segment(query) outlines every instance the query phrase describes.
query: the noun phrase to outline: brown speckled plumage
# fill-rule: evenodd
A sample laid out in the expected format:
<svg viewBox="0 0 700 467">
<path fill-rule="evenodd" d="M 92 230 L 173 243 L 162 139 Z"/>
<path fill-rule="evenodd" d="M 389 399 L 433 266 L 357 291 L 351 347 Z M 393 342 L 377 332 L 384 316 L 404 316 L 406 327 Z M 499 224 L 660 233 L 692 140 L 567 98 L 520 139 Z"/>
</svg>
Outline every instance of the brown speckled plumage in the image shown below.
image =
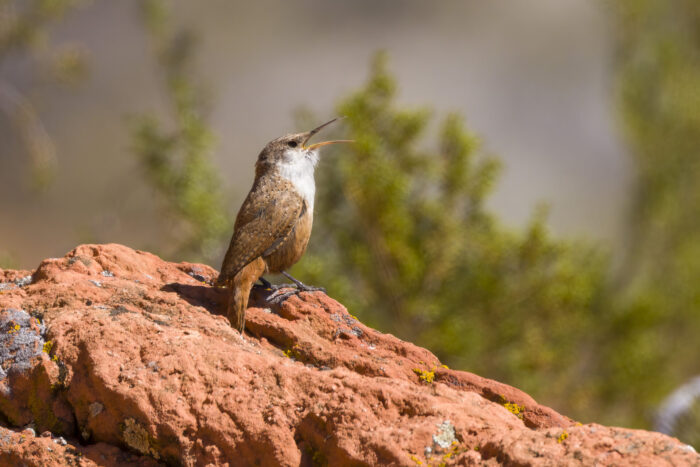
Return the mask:
<svg viewBox="0 0 700 467">
<path fill-rule="evenodd" d="M 222 266 L 219 283 L 227 283 L 255 258 L 262 257 L 266 262 L 267 272 L 278 273 L 293 265 L 301 256 L 305 249 L 307 238 L 299 255 L 289 251 L 292 243 L 297 244 L 299 235 L 294 234 L 298 223 L 309 224 L 307 229 L 310 235 L 311 216 L 302 198 L 294 189 L 292 183 L 274 174 L 257 179 L 239 211 L 235 224 L 233 236 Z M 289 241 L 293 236 L 294 242 Z"/>
</svg>

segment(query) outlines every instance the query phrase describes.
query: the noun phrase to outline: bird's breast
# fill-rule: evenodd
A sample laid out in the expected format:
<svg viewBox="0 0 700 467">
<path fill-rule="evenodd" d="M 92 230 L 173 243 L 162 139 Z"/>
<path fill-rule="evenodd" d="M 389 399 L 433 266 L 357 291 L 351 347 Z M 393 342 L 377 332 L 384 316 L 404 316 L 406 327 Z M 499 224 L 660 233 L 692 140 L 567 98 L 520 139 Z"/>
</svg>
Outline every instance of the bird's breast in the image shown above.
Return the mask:
<svg viewBox="0 0 700 467">
<path fill-rule="evenodd" d="M 308 244 L 311 233 L 313 220 L 313 214 L 311 210 L 305 209 L 302 213 L 289 236 L 280 244 L 278 248 L 264 259 L 268 267 L 269 272 L 276 273 L 281 272 L 289 268 L 301 258 L 305 252 Z"/>
</svg>

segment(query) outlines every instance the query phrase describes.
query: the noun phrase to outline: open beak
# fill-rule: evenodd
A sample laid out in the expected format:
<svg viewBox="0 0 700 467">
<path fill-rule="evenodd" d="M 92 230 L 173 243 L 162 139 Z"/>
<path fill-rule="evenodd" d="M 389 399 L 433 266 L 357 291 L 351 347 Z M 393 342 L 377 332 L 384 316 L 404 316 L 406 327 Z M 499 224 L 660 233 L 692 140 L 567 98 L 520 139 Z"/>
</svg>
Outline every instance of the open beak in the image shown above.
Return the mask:
<svg viewBox="0 0 700 467">
<path fill-rule="evenodd" d="M 317 143 L 307 146 L 307 143 L 311 138 L 313 136 L 325 127 L 338 120 L 345 117 L 337 117 L 309 131 L 307 135 L 302 144 L 302 148 L 305 150 L 313 150 L 323 146 L 332 144 L 341 143 L 350 143 L 355 142 L 352 140 L 338 140 L 328 141 Z"/>
</svg>

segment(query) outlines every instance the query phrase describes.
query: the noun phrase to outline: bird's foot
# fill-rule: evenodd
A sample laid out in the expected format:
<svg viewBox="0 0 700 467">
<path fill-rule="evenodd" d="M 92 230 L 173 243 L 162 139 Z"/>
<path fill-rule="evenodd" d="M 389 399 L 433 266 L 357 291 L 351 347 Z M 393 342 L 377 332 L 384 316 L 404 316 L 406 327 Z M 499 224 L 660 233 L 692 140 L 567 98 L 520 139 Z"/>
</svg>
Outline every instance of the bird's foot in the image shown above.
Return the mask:
<svg viewBox="0 0 700 467">
<path fill-rule="evenodd" d="M 291 284 L 269 285 L 274 292 L 266 298 L 268 302 L 279 305 L 293 295 L 297 295 L 302 292 L 313 292 L 320 291 L 326 294 L 326 289 L 322 287 L 309 286 L 294 278 L 286 272 L 281 273 L 294 282 Z"/>
<path fill-rule="evenodd" d="M 276 305 L 281 305 L 285 301 L 292 296 L 297 294 L 299 292 L 293 288 L 293 290 L 278 288 L 280 289 L 275 290 L 272 294 L 267 297 L 267 302 Z"/>
<path fill-rule="evenodd" d="M 292 283 L 273 284 L 261 277 L 260 280 L 261 284 L 255 284 L 255 287 L 262 287 L 265 291 L 269 291 L 278 292 L 283 289 L 292 289 L 297 288 L 297 285 Z"/>
</svg>

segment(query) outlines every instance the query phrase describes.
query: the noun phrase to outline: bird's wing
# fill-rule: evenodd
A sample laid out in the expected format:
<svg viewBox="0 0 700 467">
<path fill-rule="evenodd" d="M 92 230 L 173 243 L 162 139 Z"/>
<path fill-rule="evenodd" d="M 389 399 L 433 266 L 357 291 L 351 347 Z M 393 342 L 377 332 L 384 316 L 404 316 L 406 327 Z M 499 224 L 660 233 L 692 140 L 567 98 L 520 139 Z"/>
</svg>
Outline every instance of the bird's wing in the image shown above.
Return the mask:
<svg viewBox="0 0 700 467">
<path fill-rule="evenodd" d="M 273 183 L 264 183 L 254 187 L 249 194 L 239 212 L 230 245 L 223 262 L 220 275 L 217 281 L 218 285 L 224 285 L 236 275 L 240 270 L 258 257 L 269 255 L 293 232 L 296 222 L 303 213 L 305 206 L 304 200 L 293 188 L 289 182 L 279 179 Z"/>
</svg>

